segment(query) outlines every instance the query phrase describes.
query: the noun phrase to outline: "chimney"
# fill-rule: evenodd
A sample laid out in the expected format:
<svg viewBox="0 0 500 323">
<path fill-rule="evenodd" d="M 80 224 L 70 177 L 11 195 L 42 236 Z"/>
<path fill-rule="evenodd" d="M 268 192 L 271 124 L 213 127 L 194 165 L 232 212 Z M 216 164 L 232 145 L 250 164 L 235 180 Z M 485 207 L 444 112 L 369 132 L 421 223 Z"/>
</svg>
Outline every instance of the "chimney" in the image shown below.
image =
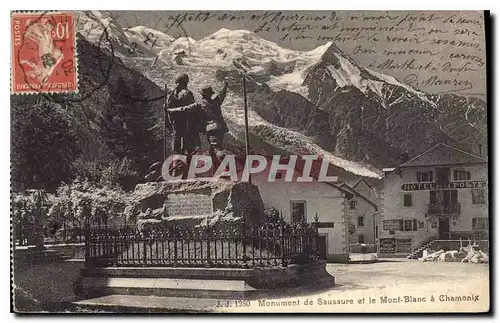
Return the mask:
<svg viewBox="0 0 500 323">
<path fill-rule="evenodd" d="M 483 157 L 483 146 L 482 144 L 478 144 L 478 148 L 479 156 L 482 157 Z"/>
<path fill-rule="evenodd" d="M 408 152 L 403 152 L 400 156 L 401 164 L 405 163 L 406 162 L 409 160 L 409 156 Z"/>
</svg>

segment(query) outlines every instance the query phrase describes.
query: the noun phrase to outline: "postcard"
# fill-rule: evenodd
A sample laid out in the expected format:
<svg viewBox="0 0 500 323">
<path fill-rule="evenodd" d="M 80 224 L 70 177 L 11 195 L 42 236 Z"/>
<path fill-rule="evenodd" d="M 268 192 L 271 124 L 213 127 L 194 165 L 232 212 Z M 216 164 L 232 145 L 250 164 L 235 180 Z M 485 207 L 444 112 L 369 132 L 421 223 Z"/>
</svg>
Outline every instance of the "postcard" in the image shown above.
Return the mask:
<svg viewBox="0 0 500 323">
<path fill-rule="evenodd" d="M 489 12 L 469 11 L 71 11 L 11 11 L 11 73 L 10 77 L 12 309 L 15 313 L 481 313 L 490 312 L 490 249 L 487 83 Z"/>
</svg>

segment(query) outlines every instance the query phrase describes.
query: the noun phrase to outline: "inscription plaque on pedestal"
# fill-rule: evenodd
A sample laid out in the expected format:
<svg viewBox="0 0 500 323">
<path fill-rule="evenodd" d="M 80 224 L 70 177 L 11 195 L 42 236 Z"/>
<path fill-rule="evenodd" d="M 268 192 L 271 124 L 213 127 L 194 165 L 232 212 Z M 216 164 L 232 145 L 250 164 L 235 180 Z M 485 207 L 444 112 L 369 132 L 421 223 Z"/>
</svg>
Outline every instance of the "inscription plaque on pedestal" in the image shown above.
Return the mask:
<svg viewBox="0 0 500 323">
<path fill-rule="evenodd" d="M 208 215 L 213 213 L 213 205 L 212 196 L 205 194 L 195 194 L 192 193 L 188 194 L 169 194 L 165 203 L 168 212 L 170 216 L 187 216 Z"/>
</svg>

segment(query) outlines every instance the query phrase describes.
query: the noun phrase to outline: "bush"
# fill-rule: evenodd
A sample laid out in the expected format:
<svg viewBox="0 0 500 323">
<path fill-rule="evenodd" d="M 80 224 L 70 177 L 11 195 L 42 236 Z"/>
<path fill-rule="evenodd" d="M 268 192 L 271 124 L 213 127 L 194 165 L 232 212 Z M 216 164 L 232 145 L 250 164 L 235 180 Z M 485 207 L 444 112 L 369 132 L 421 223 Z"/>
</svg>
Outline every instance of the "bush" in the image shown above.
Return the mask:
<svg viewBox="0 0 500 323">
<path fill-rule="evenodd" d="M 52 203 L 48 215 L 48 219 L 54 223 L 63 223 L 67 224 L 66 228 L 81 227 L 85 225 L 85 221 L 89 220 L 92 223 L 105 223 L 109 220 L 124 217 L 124 212 L 128 203 L 130 203 L 130 196 L 120 188 L 116 186 L 99 186 L 87 180 L 81 180 L 77 178 L 73 183 L 63 185 L 58 189 L 56 194 L 52 198 Z"/>
<path fill-rule="evenodd" d="M 117 185 L 126 191 L 134 189 L 137 184 L 142 181 L 138 171 L 133 168 L 131 160 L 125 157 L 122 160 L 114 159 L 109 162 L 85 161 L 80 159 L 74 162 L 74 166 L 78 177 L 100 186 L 112 186 Z"/>
</svg>

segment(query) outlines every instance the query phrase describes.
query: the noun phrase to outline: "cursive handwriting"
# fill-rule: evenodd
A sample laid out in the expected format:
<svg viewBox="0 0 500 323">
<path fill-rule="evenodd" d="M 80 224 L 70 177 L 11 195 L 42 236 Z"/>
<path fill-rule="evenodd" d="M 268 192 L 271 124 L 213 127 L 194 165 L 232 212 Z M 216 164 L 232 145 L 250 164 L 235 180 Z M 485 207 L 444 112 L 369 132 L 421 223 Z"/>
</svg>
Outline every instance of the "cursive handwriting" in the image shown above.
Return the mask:
<svg viewBox="0 0 500 323">
<path fill-rule="evenodd" d="M 167 14 L 165 28 L 181 27 L 186 24 L 207 25 L 219 24 L 230 29 L 236 25 L 253 32 L 268 40 L 274 41 L 287 48 L 312 49 L 329 42 L 334 42 L 346 53 L 363 65 L 393 76 L 400 80 L 406 80 L 416 87 L 425 91 L 457 91 L 474 88 L 474 92 L 484 92 L 485 50 L 484 24 L 481 12 L 465 11 L 448 12 L 444 11 L 372 11 L 264 11 L 260 12 L 232 11 L 201 11 Z"/>
</svg>

